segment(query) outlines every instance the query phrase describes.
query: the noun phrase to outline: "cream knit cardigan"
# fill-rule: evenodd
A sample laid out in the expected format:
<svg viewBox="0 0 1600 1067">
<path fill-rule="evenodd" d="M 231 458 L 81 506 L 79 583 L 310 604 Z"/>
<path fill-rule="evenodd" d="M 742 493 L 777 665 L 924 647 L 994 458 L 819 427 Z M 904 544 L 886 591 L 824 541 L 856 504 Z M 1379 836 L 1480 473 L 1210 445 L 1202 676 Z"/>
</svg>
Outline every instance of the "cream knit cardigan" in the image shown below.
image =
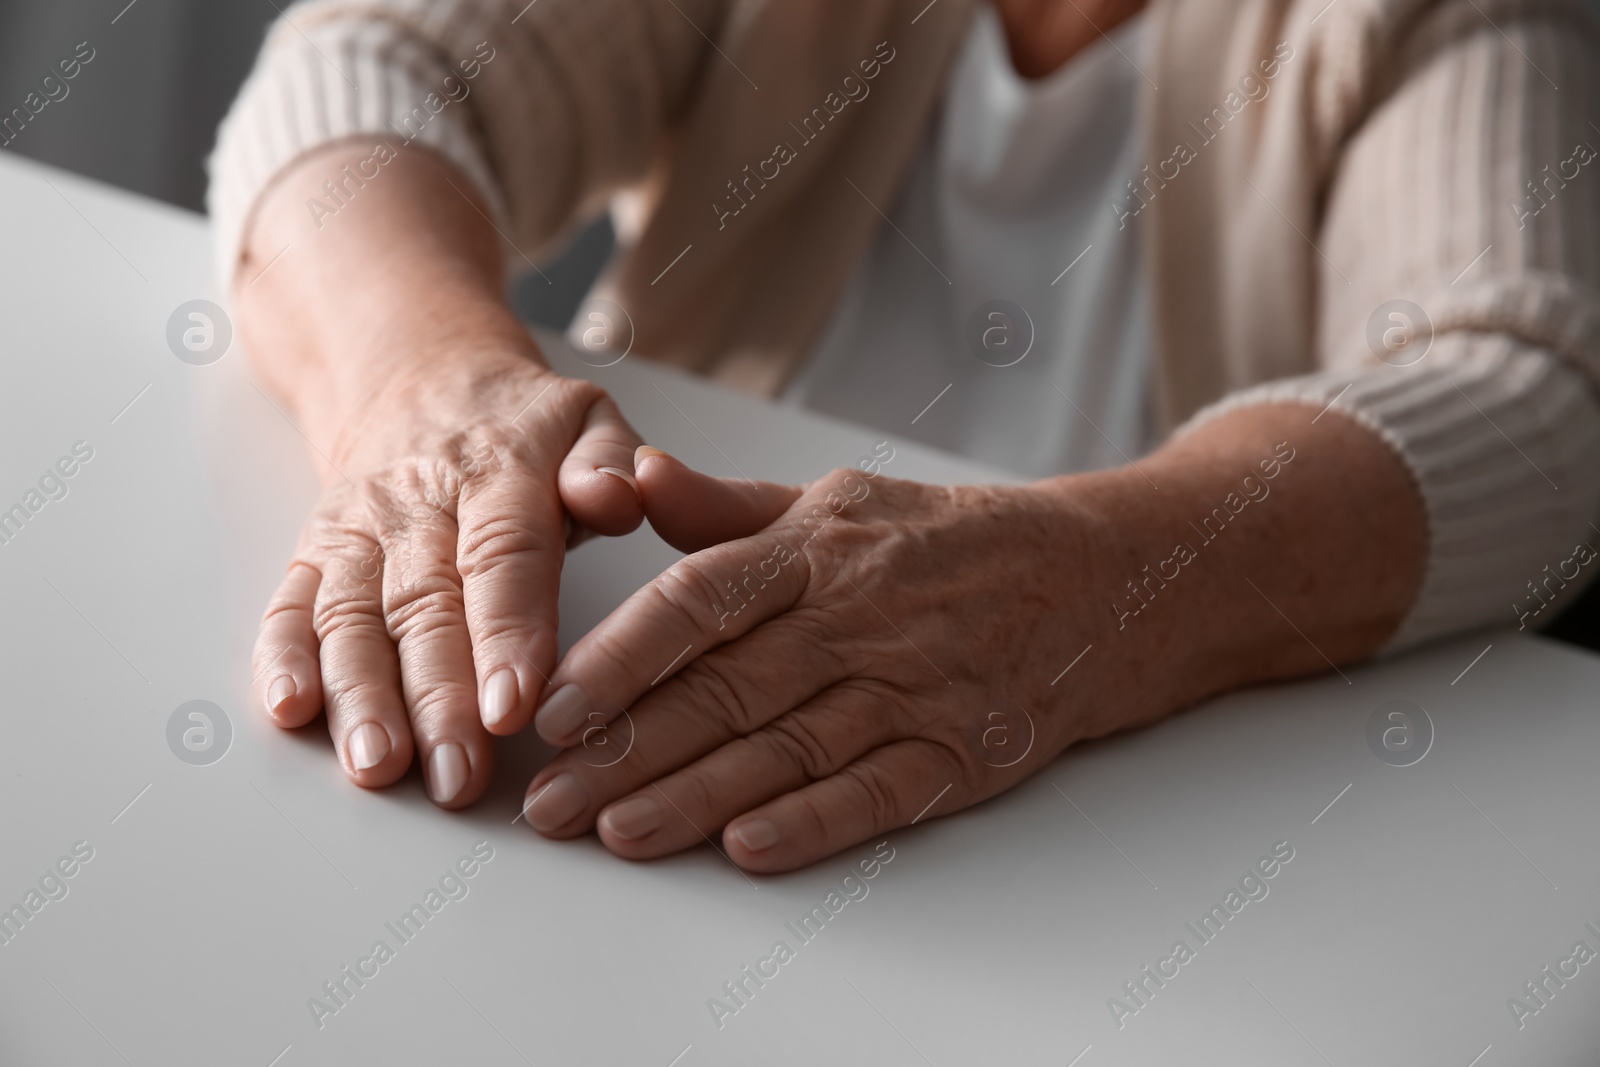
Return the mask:
<svg viewBox="0 0 1600 1067">
<path fill-rule="evenodd" d="M 1583 0 L 1151 0 L 1141 103 L 1148 163 L 1113 210 L 1144 249 L 1152 296 L 1156 403 L 1167 428 L 1244 404 L 1286 399 L 1334 407 L 1380 434 L 1413 473 L 1430 522 L 1430 555 L 1423 587 L 1391 648 L 1480 624 L 1510 624 L 1558 591 L 1569 598 L 1596 567 L 1570 577 L 1575 545 L 1600 536 L 1591 524 L 1600 496 L 1600 105 L 1600 16 Z M 210 199 L 223 265 L 231 273 L 254 201 L 296 157 L 335 140 L 406 151 L 418 143 L 453 160 L 490 205 L 514 266 L 551 248 L 580 219 L 612 201 L 624 246 L 600 288 L 633 318 L 637 349 L 754 391 L 774 392 L 805 352 L 890 203 L 933 109 L 974 0 L 308 0 L 284 14 L 218 137 Z M 1369 336 L 1375 311 L 1398 298 L 1423 308 L 1435 333 L 1426 357 L 1404 368 L 1378 361 Z M 359 195 L 361 175 L 330 174 L 329 207 Z"/>
</svg>

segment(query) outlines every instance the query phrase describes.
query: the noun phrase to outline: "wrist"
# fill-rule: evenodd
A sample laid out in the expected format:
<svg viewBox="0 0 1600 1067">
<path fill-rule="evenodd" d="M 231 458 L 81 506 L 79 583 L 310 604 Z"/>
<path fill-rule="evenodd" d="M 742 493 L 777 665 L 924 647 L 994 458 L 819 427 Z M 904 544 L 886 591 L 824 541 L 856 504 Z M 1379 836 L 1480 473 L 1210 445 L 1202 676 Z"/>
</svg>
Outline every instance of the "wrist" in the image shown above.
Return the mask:
<svg viewBox="0 0 1600 1067">
<path fill-rule="evenodd" d="M 504 302 L 498 239 L 469 183 L 441 158 L 424 151 L 402 152 L 332 219 L 307 211 L 324 193 L 325 178 L 360 152 L 356 144 L 343 142 L 309 154 L 283 173 L 262 196 L 245 235 L 244 254 L 232 286 L 235 323 L 258 379 L 288 401 L 300 423 L 320 447 L 350 419 L 366 409 L 376 393 L 403 395 L 393 383 L 429 379 L 429 364 L 448 364 L 478 352 L 541 360 L 526 330 Z"/>
<path fill-rule="evenodd" d="M 1022 490 L 1045 515 L 1050 534 L 1045 546 L 1033 549 L 1041 560 L 1040 575 L 1050 594 L 1050 614 L 1064 630 L 1040 671 L 1060 723 L 1058 739 L 1063 746 L 1153 721 L 1195 700 L 1190 662 L 1195 657 L 1172 610 L 1142 610 L 1132 591 L 1172 552 L 1172 506 L 1143 476 L 1150 470 L 1142 460 L 1138 469 L 1131 466 L 1043 479 Z M 1160 594 L 1175 602 L 1176 586 L 1170 581 Z M 1159 575 L 1148 580 L 1160 591 Z"/>
<path fill-rule="evenodd" d="M 1221 415 L 1131 466 L 1040 483 L 1045 491 L 1071 496 L 1094 516 L 1098 565 L 1089 614 L 1102 613 L 1107 649 L 1154 699 L 1157 715 L 1250 684 L 1336 669 L 1375 653 L 1403 619 L 1420 584 L 1427 553 L 1427 519 L 1416 487 L 1398 455 L 1371 430 L 1350 419 L 1297 404 L 1262 404 Z"/>
<path fill-rule="evenodd" d="M 1097 475 L 1092 498 L 1105 536 L 1103 583 L 1095 589 L 1092 611 L 1104 612 L 1108 648 L 1124 669 L 1135 672 L 1148 703 L 1138 710 L 1151 719 L 1254 681 L 1254 655 L 1259 636 L 1247 601 L 1246 564 L 1264 547 L 1260 540 L 1239 535 L 1252 531 L 1238 520 L 1260 520 L 1262 508 L 1250 516 L 1242 512 L 1265 498 L 1284 469 L 1268 443 L 1247 461 L 1240 455 L 1198 455 L 1180 441 L 1132 464 Z M 1270 479 L 1256 465 L 1263 462 L 1274 472 Z"/>
</svg>

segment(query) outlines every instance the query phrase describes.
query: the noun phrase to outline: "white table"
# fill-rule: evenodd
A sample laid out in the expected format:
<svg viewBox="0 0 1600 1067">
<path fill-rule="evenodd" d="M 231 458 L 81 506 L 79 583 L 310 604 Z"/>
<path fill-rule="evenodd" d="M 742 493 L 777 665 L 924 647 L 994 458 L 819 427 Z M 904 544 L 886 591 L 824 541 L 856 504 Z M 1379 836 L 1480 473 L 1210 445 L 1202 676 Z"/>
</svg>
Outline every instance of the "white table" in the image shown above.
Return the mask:
<svg viewBox="0 0 1600 1067">
<path fill-rule="evenodd" d="M 319 725 L 288 735 L 248 710 L 248 655 L 256 621 L 314 491 L 298 432 L 248 382 L 238 350 L 207 367 L 177 360 L 164 340 L 168 314 L 186 300 L 214 295 L 202 220 L 36 166 L 0 163 L 0 201 L 8 205 L 0 263 L 0 508 L 9 508 L 80 440 L 94 453 L 0 550 L 0 674 L 5 712 L 0 760 L 0 908 L 20 904 L 60 858 L 71 871 L 0 949 L 0 1064 L 644 1064 L 1172 1064 L 1498 1064 L 1591 1062 L 1600 1042 L 1600 965 L 1584 966 L 1520 1030 L 1506 1002 L 1583 940 L 1600 952 L 1600 870 L 1592 835 L 1600 660 L 1541 639 L 1485 634 L 1340 677 L 1235 695 L 1150 730 L 1077 749 L 1019 789 L 977 809 L 888 835 L 894 859 L 808 944 L 788 931 L 870 847 L 787 877 L 747 879 L 708 848 L 644 866 L 613 859 L 593 839 L 555 844 L 514 823 L 526 780 L 548 753 L 530 739 L 504 744 L 494 791 L 465 815 L 434 810 L 415 776 L 382 793 L 345 784 Z M 855 460 L 881 433 L 770 409 L 632 359 L 592 375 L 612 390 L 647 437 L 708 470 L 727 471 L 721 447 L 751 476 L 794 481 Z M 561 605 L 567 642 L 673 557 L 642 534 L 583 547 L 568 563 Z M 1392 698 L 1426 707 L 1437 737 L 1420 763 L 1396 768 L 1368 750 L 1367 720 Z M 197 698 L 222 707 L 233 731 L 225 757 L 202 767 L 179 760 L 166 739 L 173 710 Z M 1187 930 L 1280 840 L 1295 854 L 1208 945 Z M 408 942 L 388 929 L 480 841 L 494 853 Z M 781 940 L 797 951 L 719 1030 L 706 1003 Z M 1195 954 L 1120 1029 L 1107 1003 L 1183 938 Z M 306 1003 L 383 939 L 394 953 L 319 1027 Z M 898 441 L 892 475 L 949 481 L 996 476 Z"/>
</svg>

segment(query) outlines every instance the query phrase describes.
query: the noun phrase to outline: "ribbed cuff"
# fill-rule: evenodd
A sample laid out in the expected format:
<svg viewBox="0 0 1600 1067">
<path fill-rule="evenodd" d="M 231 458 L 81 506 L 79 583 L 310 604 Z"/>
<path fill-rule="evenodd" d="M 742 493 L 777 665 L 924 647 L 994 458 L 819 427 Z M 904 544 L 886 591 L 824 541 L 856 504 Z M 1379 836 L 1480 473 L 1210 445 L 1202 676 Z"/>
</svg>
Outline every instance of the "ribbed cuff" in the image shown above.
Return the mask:
<svg viewBox="0 0 1600 1067">
<path fill-rule="evenodd" d="M 1292 402 L 1335 410 L 1371 430 L 1392 447 L 1415 479 L 1430 526 L 1426 573 L 1416 601 L 1383 651 L 1392 652 L 1442 636 L 1488 625 L 1543 626 L 1600 571 L 1600 560 L 1572 571 L 1580 542 L 1600 546 L 1600 533 L 1592 526 L 1600 496 L 1600 406 L 1587 379 L 1549 351 L 1529 348 L 1499 334 L 1453 334 L 1437 338 L 1423 362 L 1411 367 L 1368 366 L 1276 381 L 1235 393 L 1199 412 L 1175 432 L 1179 436 L 1214 418 L 1246 406 Z"/>
<path fill-rule="evenodd" d="M 219 130 L 217 146 L 209 161 L 208 208 L 213 224 L 217 269 L 226 291 L 241 252 L 241 245 L 255 205 L 280 175 L 303 155 L 345 141 L 376 151 L 381 144 L 398 153 L 420 143 L 457 165 L 488 206 L 492 219 L 504 231 L 506 213 L 495 178 L 475 135 L 470 86 L 450 64 L 473 57 L 441 57 L 392 22 L 312 21 L 303 33 L 295 29 L 297 4 L 274 28 L 256 66 Z M 470 89 L 463 99 L 451 100 L 445 90 L 446 77 Z M 338 181 L 342 175 L 329 171 L 328 180 Z M 338 207 L 331 195 L 324 203 Z"/>
</svg>

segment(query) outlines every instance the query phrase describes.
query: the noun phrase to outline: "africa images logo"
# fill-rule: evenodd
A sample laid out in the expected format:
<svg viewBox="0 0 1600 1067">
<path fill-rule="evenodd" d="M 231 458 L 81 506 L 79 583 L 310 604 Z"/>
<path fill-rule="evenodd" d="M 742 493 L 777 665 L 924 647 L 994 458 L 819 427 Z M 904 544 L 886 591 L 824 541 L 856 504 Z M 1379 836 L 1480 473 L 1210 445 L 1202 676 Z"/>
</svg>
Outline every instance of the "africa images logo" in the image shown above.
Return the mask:
<svg viewBox="0 0 1600 1067">
<path fill-rule="evenodd" d="M 1425 709 L 1410 700 L 1394 699 L 1381 704 L 1369 717 L 1366 730 L 1366 736 L 1369 748 L 1380 760 L 1394 767 L 1407 767 L 1419 762 L 1430 752 L 1434 737 L 1432 720 Z"/>
</svg>

